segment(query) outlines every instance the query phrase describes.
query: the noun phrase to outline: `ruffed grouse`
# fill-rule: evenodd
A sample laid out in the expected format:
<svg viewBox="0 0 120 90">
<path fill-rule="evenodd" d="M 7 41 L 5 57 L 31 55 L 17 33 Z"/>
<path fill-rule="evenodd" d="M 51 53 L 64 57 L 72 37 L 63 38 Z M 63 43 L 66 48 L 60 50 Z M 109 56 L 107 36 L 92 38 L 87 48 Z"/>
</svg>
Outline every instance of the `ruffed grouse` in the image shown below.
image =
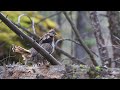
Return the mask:
<svg viewBox="0 0 120 90">
<path fill-rule="evenodd" d="M 29 61 L 33 63 L 39 64 L 42 65 L 40 64 L 44 65 L 42 64 L 48 64 L 48 61 L 39 53 L 33 48 L 29 49 L 29 50 L 22 48 L 23 47 L 13 45 L 12 50 L 14 51 L 12 52 L 20 53 L 22 55 L 23 59 L 24 61 L 25 59 L 25 65 L 26 65 L 28 61 L 29 63 Z M 55 30 L 53 29 L 52 28 L 49 32 L 42 36 L 39 42 L 40 46 L 42 47 L 47 51 L 48 51 L 49 54 L 52 54 L 54 51 L 54 38 L 56 34 Z"/>
</svg>

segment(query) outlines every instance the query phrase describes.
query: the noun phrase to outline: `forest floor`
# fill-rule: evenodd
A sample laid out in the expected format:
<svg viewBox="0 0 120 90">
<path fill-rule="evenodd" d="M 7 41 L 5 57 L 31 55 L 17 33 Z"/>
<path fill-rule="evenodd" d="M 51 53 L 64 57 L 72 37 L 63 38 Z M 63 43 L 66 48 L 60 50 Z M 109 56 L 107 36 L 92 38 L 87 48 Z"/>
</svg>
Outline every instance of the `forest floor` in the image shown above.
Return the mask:
<svg viewBox="0 0 120 90">
<path fill-rule="evenodd" d="M 0 66 L 0 79 L 119 79 L 120 77 L 120 69 L 118 68 L 108 68 L 97 66 L 98 67 L 83 65 L 56 65 L 52 66 L 54 65 L 48 66 L 30 66 L 18 64 L 11 64 L 13 65 L 8 65 Z"/>
</svg>

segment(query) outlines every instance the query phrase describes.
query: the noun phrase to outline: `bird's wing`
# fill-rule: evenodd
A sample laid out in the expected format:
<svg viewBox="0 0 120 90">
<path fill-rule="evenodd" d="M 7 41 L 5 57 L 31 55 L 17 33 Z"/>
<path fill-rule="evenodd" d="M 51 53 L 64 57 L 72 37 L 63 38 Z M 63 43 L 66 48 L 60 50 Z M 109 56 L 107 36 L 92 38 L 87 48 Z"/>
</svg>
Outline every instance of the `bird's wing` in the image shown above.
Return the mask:
<svg viewBox="0 0 120 90">
<path fill-rule="evenodd" d="M 53 46 L 49 43 L 44 43 L 41 45 L 48 53 L 52 54 L 51 53 L 53 50 Z"/>
<path fill-rule="evenodd" d="M 51 53 L 53 50 L 53 48 L 51 44 L 47 43 L 43 43 L 42 45 L 41 43 L 41 47 L 43 47 L 47 52 L 51 54 Z M 30 51 L 33 57 L 34 57 L 39 53 L 33 48 L 32 48 L 28 51 Z"/>
</svg>

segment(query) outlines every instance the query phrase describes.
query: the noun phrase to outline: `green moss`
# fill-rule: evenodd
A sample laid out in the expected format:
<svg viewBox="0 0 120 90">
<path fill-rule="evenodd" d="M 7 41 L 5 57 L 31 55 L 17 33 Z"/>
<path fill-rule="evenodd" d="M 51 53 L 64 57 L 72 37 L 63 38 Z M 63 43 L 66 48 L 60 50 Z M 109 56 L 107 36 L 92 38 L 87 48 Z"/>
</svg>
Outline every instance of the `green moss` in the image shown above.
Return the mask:
<svg viewBox="0 0 120 90">
<path fill-rule="evenodd" d="M 76 75 L 73 73 L 72 79 L 76 79 Z"/>
<path fill-rule="evenodd" d="M 84 65 L 80 64 L 80 68 L 84 68 Z"/>
<path fill-rule="evenodd" d="M 97 75 L 96 78 L 100 78 L 100 75 Z"/>
<path fill-rule="evenodd" d="M 98 71 L 100 71 L 101 70 L 100 66 L 97 66 L 94 68 Z"/>
</svg>

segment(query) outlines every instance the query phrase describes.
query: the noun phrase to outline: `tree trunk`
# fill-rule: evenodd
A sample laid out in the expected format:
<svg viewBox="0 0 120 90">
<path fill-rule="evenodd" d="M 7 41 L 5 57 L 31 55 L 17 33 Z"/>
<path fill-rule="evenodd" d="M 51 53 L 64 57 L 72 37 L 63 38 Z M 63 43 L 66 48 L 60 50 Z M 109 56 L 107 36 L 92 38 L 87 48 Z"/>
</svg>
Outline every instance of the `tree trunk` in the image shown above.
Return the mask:
<svg viewBox="0 0 120 90">
<path fill-rule="evenodd" d="M 107 11 L 108 20 L 109 24 L 109 29 L 111 33 L 111 38 L 113 46 L 113 56 L 114 60 L 116 60 L 120 58 L 120 50 L 116 47 L 119 47 L 120 43 L 120 38 L 119 40 L 120 36 L 120 19 L 119 12 L 117 11 Z M 120 64 L 117 60 L 115 63 L 115 67 L 120 67 Z"/>
<path fill-rule="evenodd" d="M 107 65 L 105 66 L 111 67 L 111 58 L 109 58 L 109 55 L 108 50 L 106 46 L 105 39 L 102 34 L 101 26 L 98 18 L 97 13 L 96 11 L 92 11 L 91 13 L 90 11 L 90 17 L 92 26 L 94 30 L 94 34 L 96 38 L 97 45 L 100 56 L 101 62 L 102 60 L 102 65 Z"/>
</svg>

